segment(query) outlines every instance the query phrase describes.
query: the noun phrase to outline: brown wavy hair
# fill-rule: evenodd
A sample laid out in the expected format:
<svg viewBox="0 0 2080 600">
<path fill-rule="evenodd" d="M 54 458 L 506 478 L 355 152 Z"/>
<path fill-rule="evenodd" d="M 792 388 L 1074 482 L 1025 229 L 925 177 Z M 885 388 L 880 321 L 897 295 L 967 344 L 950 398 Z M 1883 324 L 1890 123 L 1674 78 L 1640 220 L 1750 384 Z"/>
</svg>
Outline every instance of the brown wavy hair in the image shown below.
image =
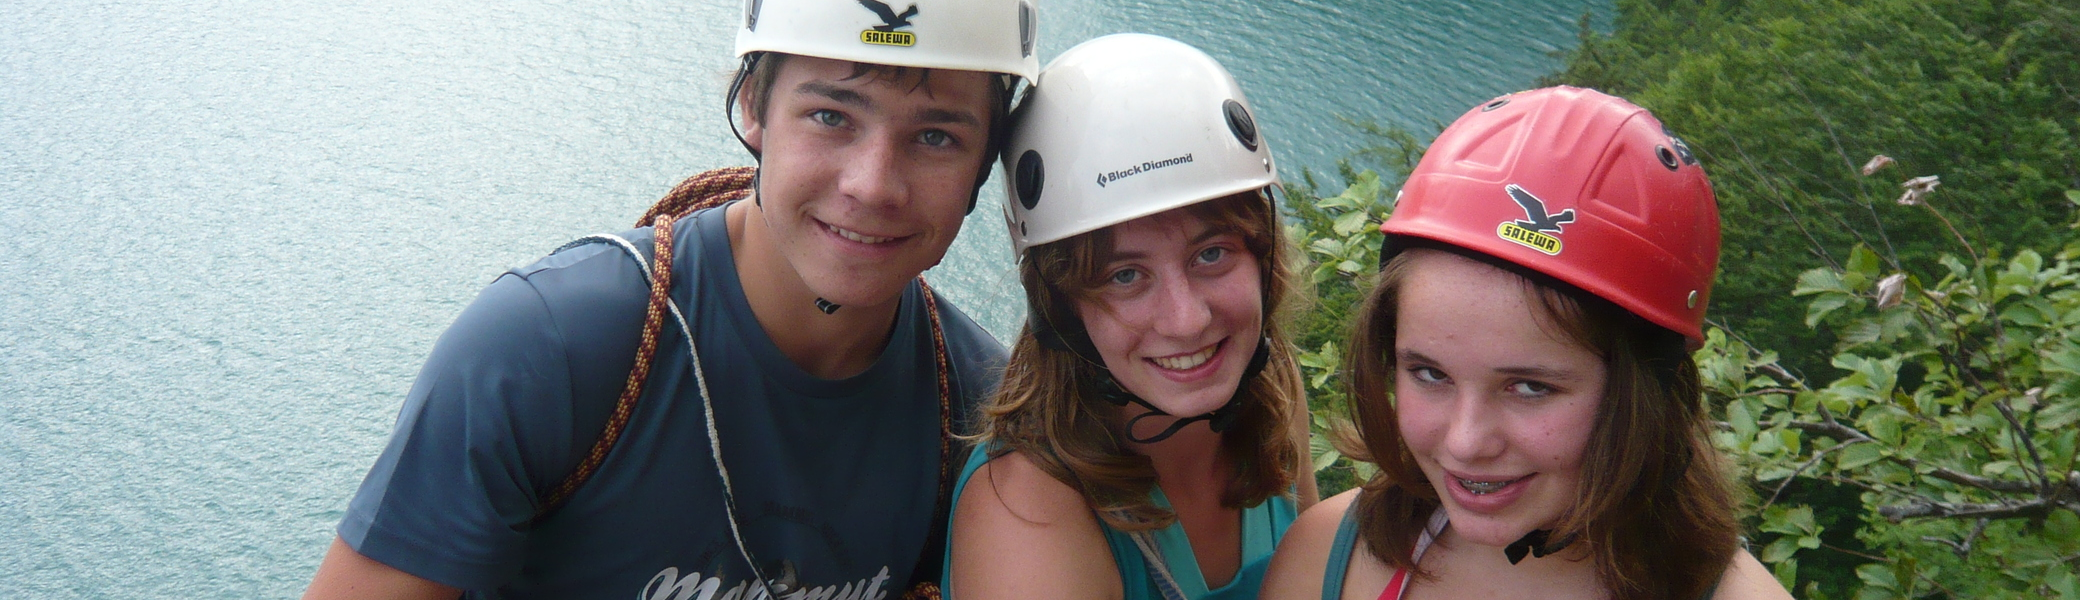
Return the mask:
<svg viewBox="0 0 2080 600">
<path fill-rule="evenodd" d="M 1519 275 L 1525 292 L 1551 332 L 1597 354 L 1605 364 L 1606 386 L 1583 458 L 1576 503 L 1551 526 L 1553 540 L 1573 536 L 1590 550 L 1600 580 L 1620 599 L 1701 598 L 1727 570 L 1738 542 L 1737 503 L 1720 456 L 1709 441 L 1709 423 L 1697 367 L 1680 334 L 1652 323 L 1611 302 L 1539 273 L 1455 246 L 1423 246 L 1468 257 Z M 1388 564 L 1428 576 L 1411 561 L 1417 537 L 1441 501 L 1400 435 L 1393 399 L 1399 292 L 1410 276 L 1413 252 L 1402 252 L 1390 259 L 1362 307 L 1350 344 L 1351 413 L 1368 455 L 1380 472 L 1365 483 L 1357 502 L 1359 530 L 1368 550 Z"/>
<path fill-rule="evenodd" d="M 982 410 L 977 441 L 993 445 L 995 455 L 1021 451 L 1044 472 L 1077 490 L 1106 524 L 1125 532 L 1167 527 L 1176 516 L 1151 502 L 1156 475 L 1150 460 L 1125 448 L 1119 407 L 1099 396 L 1103 367 L 1072 352 L 1042 346 L 1030 319 L 1013 344 L 1002 384 Z M 1223 506 L 1248 508 L 1286 491 L 1293 482 L 1299 455 L 1289 432 L 1304 396 L 1282 312 L 1291 282 L 1286 242 L 1272 201 L 1266 191 L 1250 191 L 1190 205 L 1184 209 L 1216 230 L 1237 233 L 1254 256 L 1261 273 L 1265 335 L 1270 357 L 1261 373 L 1242 382 L 1237 393 L 1243 398 L 1235 424 L 1223 434 L 1220 451 L 1235 471 L 1221 498 Z M 1093 298 L 1114 242 L 1109 228 L 1029 248 L 1019 266 L 1030 312 L 1080 332 L 1073 301 Z"/>
</svg>

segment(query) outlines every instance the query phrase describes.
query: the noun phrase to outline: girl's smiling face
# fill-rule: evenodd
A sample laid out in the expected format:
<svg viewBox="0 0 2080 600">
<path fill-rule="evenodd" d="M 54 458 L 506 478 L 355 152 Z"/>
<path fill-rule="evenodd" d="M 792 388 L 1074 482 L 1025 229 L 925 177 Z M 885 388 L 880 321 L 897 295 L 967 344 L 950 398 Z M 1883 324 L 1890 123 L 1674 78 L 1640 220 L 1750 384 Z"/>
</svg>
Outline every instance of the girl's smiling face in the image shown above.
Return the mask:
<svg viewBox="0 0 2080 600">
<path fill-rule="evenodd" d="M 1208 413 L 1229 402 L 1263 334 L 1263 290 L 1259 262 L 1239 233 L 1216 230 L 1183 207 L 1112 226 L 1112 251 L 1100 256 L 1099 284 L 1084 300 L 1076 300 L 1076 310 L 1106 367 L 1123 388 L 1166 412 L 1182 417 Z"/>
<path fill-rule="evenodd" d="M 1576 502 L 1584 453 L 1605 388 L 1606 371 L 1603 360 L 1594 352 L 1562 337 L 1536 299 L 1531 284 L 1518 275 L 1452 253 L 1415 248 L 1409 275 L 1400 292 L 1393 362 L 1397 424 L 1408 449 L 1439 496 L 1458 538 L 1482 545 L 1505 546 L 1533 530 L 1551 526 Z"/>
</svg>

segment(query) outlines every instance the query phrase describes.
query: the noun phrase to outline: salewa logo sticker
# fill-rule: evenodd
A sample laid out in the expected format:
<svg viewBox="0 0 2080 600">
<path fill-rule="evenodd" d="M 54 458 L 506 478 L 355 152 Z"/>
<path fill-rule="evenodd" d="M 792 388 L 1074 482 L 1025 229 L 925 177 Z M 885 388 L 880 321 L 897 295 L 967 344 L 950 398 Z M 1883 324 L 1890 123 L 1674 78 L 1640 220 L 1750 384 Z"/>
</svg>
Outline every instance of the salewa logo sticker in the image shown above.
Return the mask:
<svg viewBox="0 0 2080 600">
<path fill-rule="evenodd" d="M 915 45 L 916 37 L 913 33 L 895 30 L 913 26 L 911 18 L 917 16 L 919 12 L 914 2 L 902 13 L 896 13 L 889 5 L 878 0 L 857 0 L 860 5 L 872 11 L 882 20 L 883 24 L 874 26 L 870 29 L 861 31 L 860 38 L 863 43 L 907 47 Z"/>
<path fill-rule="evenodd" d="M 1120 170 L 1097 174 L 1096 182 L 1101 188 L 1112 182 L 1155 170 L 1177 165 L 1192 163 L 1195 159 L 1191 153 L 1182 156 L 1154 161 L 1149 161 Z"/>
<path fill-rule="evenodd" d="M 1510 184 L 1505 188 L 1510 197 L 1524 210 L 1527 219 L 1501 223 L 1496 231 L 1499 237 L 1525 246 L 1548 255 L 1558 255 L 1562 250 L 1562 243 L 1560 239 L 1545 232 L 1561 233 L 1563 225 L 1575 221 L 1575 212 L 1571 208 L 1556 214 L 1549 214 L 1543 201 L 1516 184 Z"/>
</svg>

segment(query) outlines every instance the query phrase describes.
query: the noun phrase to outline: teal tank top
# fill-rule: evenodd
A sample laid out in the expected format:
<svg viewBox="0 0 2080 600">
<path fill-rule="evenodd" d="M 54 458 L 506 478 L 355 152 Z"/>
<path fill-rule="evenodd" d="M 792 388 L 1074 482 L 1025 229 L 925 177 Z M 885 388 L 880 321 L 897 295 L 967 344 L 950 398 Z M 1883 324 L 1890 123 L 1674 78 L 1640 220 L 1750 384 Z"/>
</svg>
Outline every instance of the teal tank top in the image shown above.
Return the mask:
<svg viewBox="0 0 2080 600">
<path fill-rule="evenodd" d="M 1209 589 L 1180 522 L 1155 532 L 1153 536 L 1164 563 L 1186 600 L 1246 600 L 1256 598 L 1269 562 L 1277 543 L 1296 517 L 1296 506 L 1289 497 L 1278 496 L 1242 511 L 1242 566 L 1231 580 L 1221 587 Z M 1163 600 L 1148 563 L 1129 534 L 1113 529 L 1101 520 L 1100 524 L 1113 555 L 1125 592 L 1125 600 Z M 991 459 L 986 448 L 978 447 L 973 452 L 961 472 L 954 488 L 953 506 L 957 507 L 970 476 Z M 952 528 L 949 522 L 946 562 L 942 572 L 941 588 L 947 599 L 952 600 L 949 584 Z M 1159 507 L 1171 508 L 1167 499 L 1158 487 L 1152 491 L 1152 499 Z"/>
</svg>

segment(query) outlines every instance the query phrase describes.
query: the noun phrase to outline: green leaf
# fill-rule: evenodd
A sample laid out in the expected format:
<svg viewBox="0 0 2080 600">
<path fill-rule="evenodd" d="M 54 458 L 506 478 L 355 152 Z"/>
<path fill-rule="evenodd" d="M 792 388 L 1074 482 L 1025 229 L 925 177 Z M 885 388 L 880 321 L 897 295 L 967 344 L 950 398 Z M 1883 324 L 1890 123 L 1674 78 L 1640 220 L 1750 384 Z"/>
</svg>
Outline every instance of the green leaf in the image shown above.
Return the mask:
<svg viewBox="0 0 2080 600">
<path fill-rule="evenodd" d="M 1796 586 L 1798 565 L 1795 559 L 1787 559 L 1775 564 L 1772 568 L 1772 574 L 1787 590 Z"/>
<path fill-rule="evenodd" d="M 1792 295 L 1799 296 L 1829 292 L 1849 294 L 1854 292 L 1842 280 L 1839 273 L 1827 268 L 1816 268 L 1804 272 L 1798 278 L 1796 287 Z"/>
<path fill-rule="evenodd" d="M 1890 590 L 1898 590 L 1898 582 L 1889 565 L 1878 563 L 1873 563 L 1860 566 L 1856 568 L 1857 577 L 1867 585 L 1872 587 Z"/>
<path fill-rule="evenodd" d="M 2076 422 L 2080 422 L 2080 399 L 2062 394 L 2054 395 L 2047 393 L 2045 397 L 2046 404 L 2037 414 L 2037 427 L 2041 430 L 2051 431 L 2064 430 Z M 2073 387 L 2069 385 L 2061 387 Z"/>
<path fill-rule="evenodd" d="M 1777 563 L 1792 557 L 1799 548 L 1793 536 L 1781 536 L 1764 548 L 1758 559 L 1766 563 Z"/>
<path fill-rule="evenodd" d="M 1362 211 L 1353 210 L 1338 217 L 1334 222 L 1333 229 L 1337 234 L 1348 236 L 1359 231 L 1369 224 L 1369 214 Z"/>
<path fill-rule="evenodd" d="M 1851 251 L 1848 261 L 1845 266 L 1848 273 L 1861 275 L 1869 280 L 1876 281 L 1881 268 L 1881 258 L 1874 252 L 1862 244 L 1858 244 Z"/>
<path fill-rule="evenodd" d="M 2025 248 L 2017 252 L 2009 265 L 2009 272 L 2034 276 L 2043 269 L 2043 257 L 2033 250 Z"/>
<path fill-rule="evenodd" d="M 1749 447 L 1749 452 L 1756 456 L 1770 456 L 1778 454 L 1785 450 L 1782 439 L 1774 435 L 1758 435 Z"/>
<path fill-rule="evenodd" d="M 1887 445 L 1898 445 L 1900 436 L 1900 421 L 1899 416 L 1891 411 L 1875 407 L 1865 412 L 1859 423 L 1870 436 Z"/>
<path fill-rule="evenodd" d="M 1775 505 L 1764 511 L 1759 529 L 1766 532 L 1786 534 L 1787 538 L 1817 533 L 1812 508 L 1807 506 L 1788 507 L 1783 505 Z"/>
<path fill-rule="evenodd" d="M 1866 442 L 1864 443 L 1854 443 L 1838 451 L 1836 459 L 1838 469 L 1846 470 L 1856 469 L 1884 459 L 1882 449 L 1876 444 Z"/>
<path fill-rule="evenodd" d="M 1729 403 L 1727 408 L 1728 412 L 1728 422 L 1741 439 L 1749 439 L 1754 438 L 1758 430 L 1755 419 L 1749 410 L 1745 399 L 1739 399 Z"/>
<path fill-rule="evenodd" d="M 2080 546 L 2080 516 L 2070 511 L 2053 511 L 2044 519 L 2043 532 L 2046 540 L 2060 545 L 2064 547 L 2061 551 L 2069 551 L 2075 546 Z"/>
<path fill-rule="evenodd" d="M 2059 351 L 2048 353 L 2044 356 L 2045 360 L 2043 368 L 2048 371 L 2060 372 L 2073 375 L 2080 375 L 2080 345 L 2069 345 Z"/>
<path fill-rule="evenodd" d="M 1852 300 L 1852 296 L 1840 293 L 1826 293 L 1813 300 L 1809 306 L 1805 322 L 1808 327 L 1813 327 L 1828 314 L 1846 305 Z"/>
<path fill-rule="evenodd" d="M 2059 593 L 2060 600 L 2080 600 L 2080 575 L 2076 575 L 2071 569 L 2060 572 L 2055 571 L 2048 576 L 2046 582 L 2049 587 Z"/>
</svg>

